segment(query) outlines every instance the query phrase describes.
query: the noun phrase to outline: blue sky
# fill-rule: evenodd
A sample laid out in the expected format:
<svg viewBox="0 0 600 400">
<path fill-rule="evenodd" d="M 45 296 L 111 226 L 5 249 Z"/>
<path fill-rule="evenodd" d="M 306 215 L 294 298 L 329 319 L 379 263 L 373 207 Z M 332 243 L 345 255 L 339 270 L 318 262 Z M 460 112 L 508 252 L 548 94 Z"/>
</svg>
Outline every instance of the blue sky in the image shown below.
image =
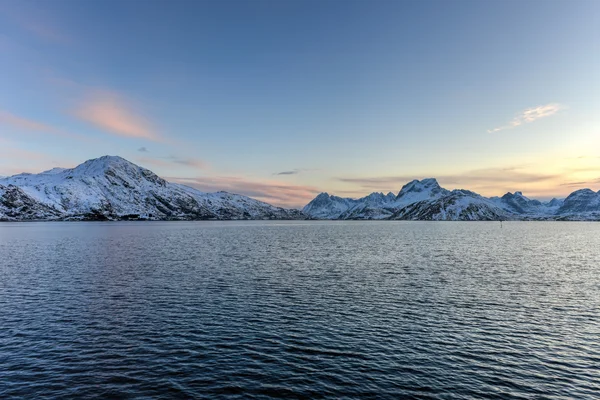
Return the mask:
<svg viewBox="0 0 600 400">
<path fill-rule="evenodd" d="M 0 175 L 40 171 L 55 166 L 73 166 L 85 160 L 107 154 L 123 156 L 164 176 L 209 191 L 221 189 L 246 194 L 277 204 L 301 207 L 320 191 L 357 197 L 375 191 L 397 191 L 408 180 L 433 176 L 446 188 L 468 188 L 489 196 L 519 190 L 532 197 L 563 196 L 580 187 L 600 188 L 600 1 L 211 1 L 0 1 Z"/>
</svg>

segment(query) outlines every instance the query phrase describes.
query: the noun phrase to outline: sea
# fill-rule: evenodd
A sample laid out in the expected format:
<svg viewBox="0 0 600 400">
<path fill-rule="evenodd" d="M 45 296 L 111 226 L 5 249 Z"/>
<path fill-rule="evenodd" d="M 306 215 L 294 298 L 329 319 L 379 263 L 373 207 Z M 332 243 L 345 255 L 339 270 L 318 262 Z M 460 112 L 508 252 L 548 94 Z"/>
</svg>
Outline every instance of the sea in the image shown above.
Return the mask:
<svg viewBox="0 0 600 400">
<path fill-rule="evenodd" d="M 584 222 L 239 221 L 205 222 L 40 222 L 0 224 L 0 399 L 410 399 L 600 399 L 600 223 Z"/>
</svg>

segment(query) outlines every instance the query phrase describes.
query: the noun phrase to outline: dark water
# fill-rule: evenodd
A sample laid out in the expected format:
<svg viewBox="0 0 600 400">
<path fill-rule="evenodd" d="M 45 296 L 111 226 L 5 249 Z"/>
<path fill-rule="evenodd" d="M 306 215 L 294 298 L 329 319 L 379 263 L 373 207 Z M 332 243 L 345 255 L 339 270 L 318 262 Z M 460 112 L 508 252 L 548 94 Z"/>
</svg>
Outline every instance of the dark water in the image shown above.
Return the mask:
<svg viewBox="0 0 600 400">
<path fill-rule="evenodd" d="M 583 223 L 487 223 L 333 222 L 178 223 L 46 223 L 0 224 L 0 398 L 273 398 L 551 398 L 580 399 L 600 397 L 600 223 Z"/>
</svg>

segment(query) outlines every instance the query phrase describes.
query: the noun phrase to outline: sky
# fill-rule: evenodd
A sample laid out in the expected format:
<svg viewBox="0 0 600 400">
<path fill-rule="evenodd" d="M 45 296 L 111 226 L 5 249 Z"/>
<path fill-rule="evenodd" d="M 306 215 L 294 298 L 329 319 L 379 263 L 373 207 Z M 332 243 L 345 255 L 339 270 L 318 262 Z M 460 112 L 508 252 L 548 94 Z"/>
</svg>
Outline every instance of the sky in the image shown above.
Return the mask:
<svg viewBox="0 0 600 400">
<path fill-rule="evenodd" d="M 0 175 L 43 171 L 56 166 L 71 167 L 103 155 L 118 155 L 174 181 L 209 191 L 223 190 L 244 194 L 278 205 L 301 208 L 320 192 L 355 198 L 373 192 L 397 192 L 409 180 L 434 177 L 447 189 L 464 188 L 489 196 L 519 191 L 532 198 L 563 197 L 580 188 L 600 189 L 600 0 L 450 1 L 352 0 L 296 1 L 222 1 L 0 0 Z"/>
</svg>

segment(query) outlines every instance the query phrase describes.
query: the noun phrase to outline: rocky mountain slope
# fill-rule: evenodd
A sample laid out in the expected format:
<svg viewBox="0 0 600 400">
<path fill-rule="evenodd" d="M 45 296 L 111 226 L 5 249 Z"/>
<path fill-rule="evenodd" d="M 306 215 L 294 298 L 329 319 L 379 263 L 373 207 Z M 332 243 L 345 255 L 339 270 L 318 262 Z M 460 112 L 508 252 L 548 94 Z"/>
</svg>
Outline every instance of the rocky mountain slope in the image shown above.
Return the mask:
<svg viewBox="0 0 600 400">
<path fill-rule="evenodd" d="M 136 165 L 120 157 L 112 156 L 106 156 L 90 160 L 74 168 L 67 169 L 57 168 L 38 174 L 21 174 L 0 179 L 0 220 L 96 220 L 119 219 L 185 220 L 220 219 L 304 219 L 305 215 L 299 211 L 277 207 L 244 196 L 223 192 L 205 193 L 190 187 L 165 181 L 151 171 Z"/>
<path fill-rule="evenodd" d="M 378 219 L 407 220 L 600 220 L 600 193 L 587 189 L 576 191 L 563 200 L 556 199 L 546 202 L 527 198 L 520 192 L 508 193 L 501 197 L 487 198 L 467 190 L 456 190 L 450 191 L 441 187 L 434 178 L 415 180 L 403 186 L 396 197 L 392 194 L 374 193 L 359 199 L 342 198 L 324 193 L 320 194 L 303 208 L 303 212 L 314 218 L 325 219 Z"/>
<path fill-rule="evenodd" d="M 508 193 L 500 197 L 487 198 L 467 190 L 448 190 L 441 187 L 435 179 L 415 180 L 404 185 L 398 193 L 374 193 L 359 199 L 344 198 L 322 193 L 305 206 L 302 211 L 277 207 L 243 196 L 224 192 L 206 193 L 184 185 L 168 182 L 150 171 L 117 156 L 106 156 L 90 160 L 74 168 L 56 168 L 37 174 L 22 174 L 0 178 L 0 221 L 45 220 L 107 220 L 130 219 L 157 220 L 301 219 L 310 218 L 320 219 L 433 220 L 600 220 L 600 193 L 587 189 L 575 191 L 563 200 L 556 199 L 546 202 L 527 198 L 520 192 Z"/>
</svg>

